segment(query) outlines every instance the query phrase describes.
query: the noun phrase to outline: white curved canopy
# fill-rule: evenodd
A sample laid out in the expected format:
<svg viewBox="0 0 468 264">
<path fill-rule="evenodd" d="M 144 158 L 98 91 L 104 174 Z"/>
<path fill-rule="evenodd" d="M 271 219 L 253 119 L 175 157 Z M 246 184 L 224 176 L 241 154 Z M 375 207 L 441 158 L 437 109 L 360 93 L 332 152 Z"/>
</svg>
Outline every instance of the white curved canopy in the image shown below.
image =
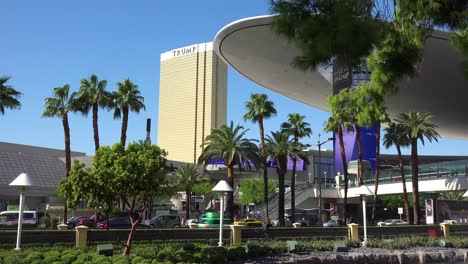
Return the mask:
<svg viewBox="0 0 468 264">
<path fill-rule="evenodd" d="M 291 66 L 292 59 L 301 53 L 294 45 L 274 34 L 271 30 L 272 16 L 261 16 L 238 20 L 226 26 L 217 33 L 214 42 L 214 48 L 218 55 L 229 65 L 245 77 L 266 88 L 303 103 L 329 112 L 326 100 L 332 94 L 331 75 L 331 69 L 320 68 L 315 71 L 303 72 Z M 463 139 L 468 139 L 468 117 L 465 102 L 468 98 L 468 81 L 464 79 L 460 66 L 462 59 L 454 50 L 447 41 L 448 34 L 444 32 L 435 32 L 427 41 L 423 62 L 419 66 L 419 72 L 413 79 L 402 81 L 399 85 L 399 94 L 386 97 L 388 111 L 392 117 L 399 113 L 414 111 L 427 112 L 433 114 L 433 121 L 439 126 L 438 131 L 443 137 Z"/>
</svg>

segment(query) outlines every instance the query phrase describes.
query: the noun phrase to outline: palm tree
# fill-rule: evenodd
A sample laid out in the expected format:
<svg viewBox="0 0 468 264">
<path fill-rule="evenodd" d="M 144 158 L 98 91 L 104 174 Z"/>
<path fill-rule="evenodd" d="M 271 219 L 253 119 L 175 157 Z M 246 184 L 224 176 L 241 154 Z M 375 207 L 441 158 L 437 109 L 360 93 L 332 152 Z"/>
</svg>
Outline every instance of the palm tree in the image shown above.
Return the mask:
<svg viewBox="0 0 468 264">
<path fill-rule="evenodd" d="M 267 136 L 266 140 L 265 149 L 265 153 L 268 155 L 268 159 L 277 162 L 277 166 L 276 170 L 278 177 L 279 196 L 278 203 L 278 214 L 280 226 L 285 226 L 284 217 L 284 209 L 285 205 L 284 203 L 285 181 L 285 175 L 287 171 L 287 162 L 288 158 L 296 159 L 300 158 L 309 164 L 307 155 L 302 149 L 302 144 L 295 142 L 289 140 L 290 134 L 286 131 L 279 131 L 275 132 L 271 132 L 271 136 Z"/>
<path fill-rule="evenodd" d="M 348 113 L 345 109 L 346 103 L 345 97 L 341 96 L 340 93 L 327 99 L 329 105 L 331 110 L 332 116 L 326 121 L 324 129 L 327 132 L 333 132 L 338 134 L 338 138 L 340 147 L 340 152 L 342 160 L 345 189 L 344 198 L 344 209 L 342 217 L 346 219 L 348 215 L 347 214 L 347 199 L 349 179 L 348 172 L 344 142 L 343 135 L 343 130 L 349 131 L 353 129 L 353 127 L 349 121 Z"/>
<path fill-rule="evenodd" d="M 197 165 L 193 164 L 184 164 L 175 171 L 174 175 L 179 185 L 184 188 L 186 195 L 186 219 L 190 218 L 191 194 L 193 186 L 196 184 L 209 181 L 209 177 L 200 173 L 200 169 Z"/>
<path fill-rule="evenodd" d="M 277 113 L 273 102 L 268 100 L 268 96 L 265 94 L 250 94 L 250 101 L 245 102 L 245 106 L 248 112 L 244 116 L 244 120 L 249 120 L 254 123 L 258 123 L 259 127 L 260 139 L 260 155 L 262 160 L 261 165 L 263 169 L 264 185 L 264 192 L 265 214 L 265 222 L 267 222 L 269 218 L 268 197 L 268 179 L 266 162 L 265 145 L 264 127 L 263 123 L 264 119 L 269 119 Z"/>
<path fill-rule="evenodd" d="M 405 205 L 406 221 L 410 224 L 410 209 L 407 190 L 406 183 L 406 179 L 404 167 L 403 157 L 401 151 L 401 147 L 408 147 L 410 144 L 410 140 L 408 136 L 404 131 L 403 125 L 398 124 L 391 122 L 393 123 L 389 123 L 388 127 L 384 129 L 385 131 L 383 142 L 384 147 L 388 149 L 393 145 L 396 147 L 399 160 L 399 164 L 403 187 L 403 196 Z"/>
<path fill-rule="evenodd" d="M 42 117 L 58 117 L 62 119 L 62 123 L 64 131 L 65 149 L 65 154 L 66 176 L 68 178 L 71 168 L 71 161 L 70 138 L 70 129 L 68 119 L 68 113 L 71 109 L 71 105 L 73 105 L 75 98 L 72 96 L 69 97 L 69 84 L 67 84 L 62 87 L 58 87 L 54 88 L 53 97 L 49 97 L 45 99 L 44 103 L 45 107 Z M 64 222 L 67 218 L 67 206 L 66 201 L 67 197 L 65 197 L 64 212 Z"/>
<path fill-rule="evenodd" d="M 419 112 L 411 112 L 409 113 L 404 113 L 400 114 L 396 117 L 395 121 L 403 126 L 405 132 L 408 136 L 410 140 L 411 148 L 412 185 L 413 189 L 413 214 L 414 212 L 413 224 L 420 224 L 419 214 L 420 210 L 419 197 L 418 174 L 418 152 L 417 148 L 418 138 L 424 146 L 424 137 L 430 142 L 433 140 L 437 141 L 440 136 L 436 130 L 437 126 L 431 122 L 432 117 L 429 113 Z"/>
<path fill-rule="evenodd" d="M 99 108 L 109 107 L 111 103 L 112 99 L 112 94 L 105 90 L 107 83 L 106 79 L 99 81 L 96 75 L 92 74 L 89 79 L 81 78 L 81 84 L 80 89 L 77 95 L 77 100 L 75 101 L 74 110 L 80 112 L 86 117 L 92 108 L 92 122 L 94 134 L 95 150 L 99 149 L 100 145 L 99 139 L 98 120 L 98 112 Z"/>
<path fill-rule="evenodd" d="M 4 115 L 5 111 L 5 109 L 19 109 L 21 108 L 21 104 L 18 99 L 22 94 L 22 93 L 16 90 L 11 86 L 6 84 L 10 78 L 11 77 L 0 77 L 0 114 Z"/>
<path fill-rule="evenodd" d="M 258 148 L 253 139 L 246 139 L 245 135 L 248 130 L 244 130 L 242 126 L 238 125 L 234 127 L 232 120 L 230 126 L 224 125 L 211 131 L 211 134 L 206 137 L 202 146 L 204 147 L 202 153 L 198 159 L 198 163 L 203 163 L 205 166 L 214 160 L 223 160 L 224 164 L 227 168 L 227 177 L 228 183 L 232 186 L 234 186 L 234 166 L 237 165 L 241 167 L 242 165 L 249 166 L 249 160 L 256 162 L 259 160 L 258 153 Z M 234 214 L 233 197 L 233 193 L 229 192 L 226 210 L 232 218 Z"/>
<path fill-rule="evenodd" d="M 286 132 L 293 136 L 293 142 L 298 143 L 300 138 L 309 137 L 312 133 L 309 123 L 303 121 L 305 117 L 297 113 L 293 114 L 289 114 L 288 122 L 284 122 L 281 126 L 281 129 Z M 291 222 L 295 222 L 295 184 L 296 167 L 297 159 L 293 158 L 293 165 L 291 179 L 291 218 L 292 216 Z"/>
<path fill-rule="evenodd" d="M 386 109 L 384 99 L 381 92 L 380 92 L 371 85 L 372 83 L 369 82 L 360 86 L 359 91 L 361 94 L 358 99 L 358 103 L 361 107 L 362 111 L 357 114 L 357 118 L 359 121 L 359 123 L 367 127 L 371 127 L 375 125 L 376 135 L 376 159 L 375 163 L 374 186 L 374 197 L 372 207 L 372 220 L 375 221 L 376 204 L 377 198 L 379 181 L 380 171 L 380 141 L 381 135 L 380 131 L 381 127 L 381 123 L 390 121 Z"/>
<path fill-rule="evenodd" d="M 128 124 L 128 119 L 129 111 L 139 113 L 141 109 L 145 110 L 144 97 L 140 95 L 140 92 L 137 85 L 133 84 L 129 79 L 125 79 L 122 83 L 118 82 L 117 85 L 117 91 L 113 93 L 113 102 L 112 107 L 116 108 L 115 109 L 114 114 L 114 119 L 118 119 L 122 117 L 121 138 L 121 143 L 125 148 L 126 140 L 126 135 Z"/>
</svg>

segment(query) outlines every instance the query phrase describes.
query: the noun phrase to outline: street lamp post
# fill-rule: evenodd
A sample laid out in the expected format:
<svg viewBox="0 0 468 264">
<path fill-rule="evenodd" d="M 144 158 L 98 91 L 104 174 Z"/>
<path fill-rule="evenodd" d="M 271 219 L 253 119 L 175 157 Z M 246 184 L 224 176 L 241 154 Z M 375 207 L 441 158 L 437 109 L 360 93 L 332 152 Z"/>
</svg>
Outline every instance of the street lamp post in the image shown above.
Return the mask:
<svg viewBox="0 0 468 264">
<path fill-rule="evenodd" d="M 370 196 L 374 194 L 373 193 L 366 185 L 361 185 L 358 191 L 358 193 L 361 197 L 362 201 L 363 212 L 363 216 L 364 236 L 364 240 L 362 244 L 365 247 L 367 244 L 367 223 L 366 204 L 366 196 Z"/>
<path fill-rule="evenodd" d="M 224 180 L 222 180 L 218 182 L 218 183 L 212 190 L 212 191 L 221 193 L 220 213 L 220 218 L 219 225 L 220 223 L 219 232 L 219 239 L 218 246 L 221 247 L 223 246 L 222 237 L 223 239 L 223 228 L 224 208 L 224 200 L 227 192 L 233 192 L 233 188 Z"/>
<path fill-rule="evenodd" d="M 20 250 L 21 242 L 21 236 L 23 219 L 23 215 L 25 196 L 25 192 L 27 188 L 35 185 L 33 181 L 29 176 L 29 175 L 25 173 L 22 173 L 16 177 L 9 185 L 12 186 L 20 187 L 20 192 L 19 211 L 18 220 L 17 239 L 16 246 L 15 250 Z"/>
<path fill-rule="evenodd" d="M 322 187 L 321 178 L 321 146 L 326 143 L 335 139 L 332 137 L 322 142 L 320 142 L 320 133 L 319 135 L 319 139 L 316 145 L 317 147 L 318 145 L 318 174 L 317 172 L 318 177 L 317 178 L 319 186 L 319 197 L 318 201 L 319 213 L 318 222 L 321 227 L 322 224 L 322 190 L 321 185 Z"/>
</svg>

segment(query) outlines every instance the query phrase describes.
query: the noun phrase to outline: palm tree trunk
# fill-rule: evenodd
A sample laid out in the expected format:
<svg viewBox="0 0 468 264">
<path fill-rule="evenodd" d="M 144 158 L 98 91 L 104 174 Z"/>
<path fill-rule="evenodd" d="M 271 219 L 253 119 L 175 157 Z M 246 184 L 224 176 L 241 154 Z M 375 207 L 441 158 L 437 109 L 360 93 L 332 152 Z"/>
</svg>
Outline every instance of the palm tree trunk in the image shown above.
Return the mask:
<svg viewBox="0 0 468 264">
<path fill-rule="evenodd" d="M 361 185 L 364 183 L 363 172 L 363 163 L 362 144 L 360 127 L 356 125 L 355 124 L 356 137 L 358 148 L 358 173 L 359 185 Z"/>
<path fill-rule="evenodd" d="M 100 146 L 99 139 L 98 122 L 98 110 L 99 108 L 97 103 L 94 103 L 92 107 L 93 115 L 93 128 L 94 134 L 95 148 L 96 152 L 98 150 Z"/>
<path fill-rule="evenodd" d="M 343 218 L 346 219 L 347 217 L 347 204 L 348 184 L 348 170 L 346 162 L 346 157 L 344 144 L 343 137 L 343 129 L 341 125 L 338 128 L 338 132 L 340 147 L 340 151 L 342 159 L 345 187 L 344 201 Z"/>
<path fill-rule="evenodd" d="M 413 215 L 414 217 L 413 222 L 416 226 L 420 223 L 419 216 L 420 209 L 419 200 L 418 176 L 418 157 L 417 142 L 417 138 L 412 138 L 411 141 L 411 155 L 412 177 L 412 185 L 413 190 L 412 194 L 413 198 Z"/>
<path fill-rule="evenodd" d="M 381 134 L 380 133 L 380 129 L 381 127 L 380 122 L 377 122 L 376 127 L 376 152 L 375 173 L 375 180 L 374 193 L 374 197 L 372 207 L 372 221 L 375 222 L 376 204 L 377 200 L 378 188 L 379 184 L 380 168 L 379 169 L 380 161 L 380 138 Z"/>
<path fill-rule="evenodd" d="M 228 217 L 232 218 L 234 215 L 234 209 L 233 196 L 233 192 L 228 192 L 227 197 L 227 202 L 226 209 L 225 209 L 228 214 Z M 233 165 L 229 165 L 228 167 L 227 165 L 227 174 L 228 182 L 230 186 L 234 186 L 234 177 L 233 170 L 234 172 Z M 223 213 L 224 212 L 220 212 L 221 217 Z"/>
<path fill-rule="evenodd" d="M 401 173 L 403 188 L 404 201 L 405 205 L 406 219 L 407 223 L 410 223 L 410 210 L 408 196 L 406 184 L 406 180 L 404 168 L 403 158 L 401 153 L 401 149 L 399 145 L 397 145 L 397 151 L 399 159 L 400 173 Z"/>
<path fill-rule="evenodd" d="M 265 223 L 268 221 L 269 217 L 269 202 L 268 185 L 267 164 L 267 163 L 264 146 L 264 140 L 265 142 L 264 135 L 264 131 L 263 120 L 260 116 L 258 120 L 259 125 L 260 141 L 260 151 L 262 158 L 264 186 L 264 194 L 265 214 Z"/>
<path fill-rule="evenodd" d="M 187 202 L 186 209 L 186 219 L 187 221 L 190 217 L 190 213 L 191 199 L 191 191 L 188 189 L 186 189 L 186 204 Z"/>
<path fill-rule="evenodd" d="M 278 212 L 279 222 L 280 226 L 285 226 L 284 215 L 285 215 L 284 204 L 284 198 L 285 186 L 284 182 L 285 178 L 285 173 L 279 169 L 280 172 L 278 174 L 278 179 L 279 183 L 278 187 L 279 187 L 278 206 Z M 278 163 L 280 162 L 278 159 Z"/>
<path fill-rule="evenodd" d="M 124 148 L 125 148 L 126 144 L 126 135 L 128 124 L 128 118 L 129 110 L 128 106 L 124 106 L 122 109 L 122 116 L 123 114 L 122 120 L 121 137 L 121 143 Z"/>
<path fill-rule="evenodd" d="M 293 161 L 293 165 L 291 179 L 291 185 L 290 189 L 291 199 L 291 222 L 294 223 L 295 221 L 295 187 L 296 181 L 295 177 L 296 171 L 296 163 L 297 161 L 294 157 Z"/>
<path fill-rule="evenodd" d="M 68 178 L 71 168 L 71 159 L 70 138 L 70 130 L 68 120 L 68 114 L 64 114 L 66 115 L 63 115 L 62 120 L 64 130 L 65 142 L 65 157 L 66 173 L 66 177 Z M 65 224 L 68 218 L 68 214 L 67 199 L 69 194 L 67 193 L 65 198 L 64 205 L 64 222 Z"/>
</svg>

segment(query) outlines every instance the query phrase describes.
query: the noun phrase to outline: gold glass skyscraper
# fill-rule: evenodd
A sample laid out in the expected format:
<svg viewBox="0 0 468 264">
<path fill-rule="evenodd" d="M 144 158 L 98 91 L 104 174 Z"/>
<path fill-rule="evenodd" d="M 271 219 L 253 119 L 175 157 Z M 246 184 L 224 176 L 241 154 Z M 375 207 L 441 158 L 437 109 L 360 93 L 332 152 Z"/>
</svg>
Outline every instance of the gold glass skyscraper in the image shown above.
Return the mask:
<svg viewBox="0 0 468 264">
<path fill-rule="evenodd" d="M 201 43 L 161 53 L 158 134 L 158 146 L 168 151 L 168 159 L 183 162 L 196 163 L 202 149 L 201 145 L 205 137 L 210 134 L 211 130 L 226 124 L 227 106 L 227 65 L 214 53 L 212 43 Z"/>
</svg>

